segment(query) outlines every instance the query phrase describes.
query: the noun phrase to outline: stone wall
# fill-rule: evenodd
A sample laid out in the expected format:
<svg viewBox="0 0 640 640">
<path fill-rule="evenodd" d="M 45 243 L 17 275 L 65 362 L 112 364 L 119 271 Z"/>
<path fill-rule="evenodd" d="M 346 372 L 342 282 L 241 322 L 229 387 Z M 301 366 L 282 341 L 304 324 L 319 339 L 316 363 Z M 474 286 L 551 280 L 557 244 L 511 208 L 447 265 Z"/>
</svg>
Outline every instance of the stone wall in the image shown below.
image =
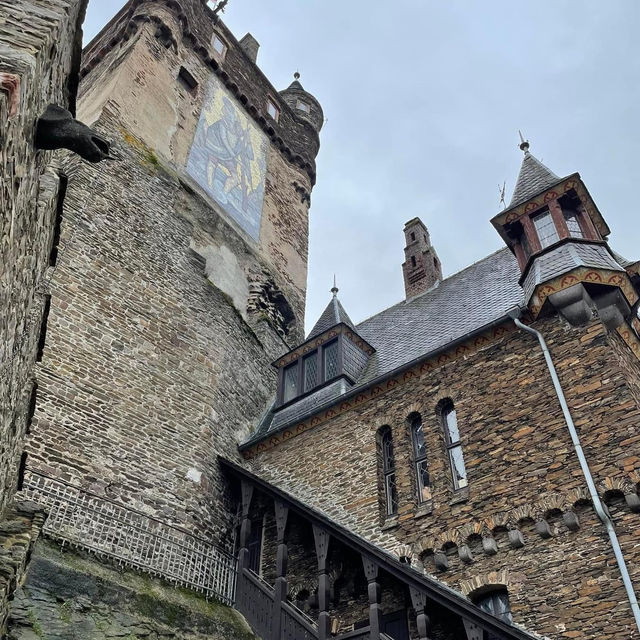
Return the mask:
<svg viewBox="0 0 640 640">
<path fill-rule="evenodd" d="M 34 148 L 35 123 L 50 102 L 74 109 L 78 77 L 82 22 L 87 0 L 0 0 L 0 187 L 0 636 L 3 636 L 9 599 L 22 578 L 29 554 L 31 542 L 37 535 L 42 516 L 34 518 L 34 509 L 25 510 L 11 502 L 20 485 L 25 466 L 23 448 L 35 405 L 37 388 L 33 371 L 46 325 L 47 294 L 46 275 L 54 260 L 55 228 L 60 190 L 54 157 L 50 152 L 37 152 Z"/>
<path fill-rule="evenodd" d="M 255 637 L 240 614 L 234 610 L 157 580 L 105 565 L 70 551 L 63 551 L 49 543 L 39 542 L 24 585 L 18 592 L 12 607 L 8 640 L 32 640 L 37 637 L 46 640 L 105 640 L 113 638 L 125 640 L 251 640 Z"/>
<path fill-rule="evenodd" d="M 48 0 L 14 1 L 0 1 L 0 15 L 13 18 L 0 22 L 0 172 L 2 179 L 0 186 L 0 443 L 0 515 L 16 490 L 16 480 L 34 386 L 33 367 L 37 355 L 46 299 L 43 280 L 50 261 L 58 191 L 58 180 L 51 153 L 36 152 L 33 145 L 36 120 L 50 102 L 74 107 L 81 38 L 80 26 L 87 1 L 70 0 L 52 1 Z"/>
<path fill-rule="evenodd" d="M 503 583 L 509 590 L 515 622 L 551 638 L 585 637 L 615 639 L 638 637 L 606 533 L 592 509 L 582 475 L 538 343 L 525 333 L 512 331 L 490 347 L 411 380 L 319 426 L 262 453 L 254 462 L 256 469 L 269 469 L 272 476 L 298 480 L 319 502 L 332 502 L 348 516 L 348 527 L 373 541 L 390 535 L 431 574 L 467 594 Z M 555 316 L 535 323 L 546 337 L 599 491 L 610 503 L 633 580 L 640 580 L 638 549 L 633 542 L 640 523 L 637 513 L 638 449 L 636 443 L 640 412 L 634 388 L 640 364 L 623 342 L 596 320 L 585 328 L 576 330 Z M 382 425 L 391 425 L 395 446 L 399 508 L 396 518 L 385 519 L 381 511 L 381 494 L 376 455 L 376 432 Z M 437 404 L 450 397 L 456 408 L 469 482 L 468 490 L 454 492 Z M 433 504 L 418 507 L 407 418 L 414 411 L 421 413 L 425 429 Z"/>
</svg>

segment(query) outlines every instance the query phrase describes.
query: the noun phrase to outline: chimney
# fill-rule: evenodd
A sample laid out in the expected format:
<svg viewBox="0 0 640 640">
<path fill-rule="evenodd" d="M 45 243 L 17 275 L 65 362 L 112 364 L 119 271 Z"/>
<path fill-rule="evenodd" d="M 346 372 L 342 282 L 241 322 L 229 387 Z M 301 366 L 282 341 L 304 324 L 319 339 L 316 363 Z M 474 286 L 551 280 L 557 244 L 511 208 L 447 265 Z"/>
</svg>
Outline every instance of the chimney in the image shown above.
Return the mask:
<svg viewBox="0 0 640 640">
<path fill-rule="evenodd" d="M 256 63 L 259 48 L 259 44 L 253 36 L 248 32 L 239 42 L 240 46 L 251 60 L 252 62 Z"/>
<path fill-rule="evenodd" d="M 405 224 L 404 231 L 406 243 L 405 250 L 405 261 L 402 266 L 403 270 L 406 299 L 411 298 L 425 292 L 442 280 L 442 274 L 441 265 L 435 250 L 431 245 L 428 230 L 420 219 L 416 217 Z"/>
</svg>

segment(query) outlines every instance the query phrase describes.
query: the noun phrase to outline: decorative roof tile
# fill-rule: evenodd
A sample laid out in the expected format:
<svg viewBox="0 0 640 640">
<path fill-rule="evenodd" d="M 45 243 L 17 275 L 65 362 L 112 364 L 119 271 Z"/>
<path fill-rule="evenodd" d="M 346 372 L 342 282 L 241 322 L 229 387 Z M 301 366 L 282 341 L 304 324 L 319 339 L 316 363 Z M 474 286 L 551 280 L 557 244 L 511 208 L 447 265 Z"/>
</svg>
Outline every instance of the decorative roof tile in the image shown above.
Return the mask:
<svg viewBox="0 0 640 640">
<path fill-rule="evenodd" d="M 560 177 L 555 174 L 526 149 L 513 194 L 508 207 L 509 209 L 518 205 L 528 200 L 553 185 L 560 181 Z"/>
</svg>

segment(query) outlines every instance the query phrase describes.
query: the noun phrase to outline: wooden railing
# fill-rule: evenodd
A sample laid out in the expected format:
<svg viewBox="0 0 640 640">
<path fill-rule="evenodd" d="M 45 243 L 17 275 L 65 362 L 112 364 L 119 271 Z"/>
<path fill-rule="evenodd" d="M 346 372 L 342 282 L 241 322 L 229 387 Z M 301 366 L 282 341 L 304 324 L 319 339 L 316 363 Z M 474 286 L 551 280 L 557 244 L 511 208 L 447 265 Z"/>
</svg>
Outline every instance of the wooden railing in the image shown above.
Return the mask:
<svg viewBox="0 0 640 640">
<path fill-rule="evenodd" d="M 244 568 L 240 573 L 237 586 L 236 599 L 236 607 L 243 615 L 255 633 L 263 639 L 268 640 L 272 637 L 275 616 L 280 615 L 280 640 L 318 640 L 318 631 L 314 622 L 292 604 L 288 602 L 281 602 L 276 609 L 274 589 L 249 569 Z"/>
</svg>

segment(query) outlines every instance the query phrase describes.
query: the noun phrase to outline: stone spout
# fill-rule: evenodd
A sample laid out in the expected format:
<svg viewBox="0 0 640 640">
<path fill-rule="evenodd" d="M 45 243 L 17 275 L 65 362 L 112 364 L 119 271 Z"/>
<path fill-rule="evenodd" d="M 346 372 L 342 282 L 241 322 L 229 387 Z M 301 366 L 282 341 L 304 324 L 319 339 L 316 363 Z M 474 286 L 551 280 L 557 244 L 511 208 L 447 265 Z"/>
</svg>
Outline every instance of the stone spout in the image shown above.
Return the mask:
<svg viewBox="0 0 640 640">
<path fill-rule="evenodd" d="M 35 140 L 36 149 L 51 150 L 63 148 L 73 151 L 89 162 L 96 163 L 106 159 L 116 159 L 109 154 L 110 143 L 86 125 L 74 119 L 69 111 L 59 106 L 50 104 L 37 122 Z"/>
</svg>

